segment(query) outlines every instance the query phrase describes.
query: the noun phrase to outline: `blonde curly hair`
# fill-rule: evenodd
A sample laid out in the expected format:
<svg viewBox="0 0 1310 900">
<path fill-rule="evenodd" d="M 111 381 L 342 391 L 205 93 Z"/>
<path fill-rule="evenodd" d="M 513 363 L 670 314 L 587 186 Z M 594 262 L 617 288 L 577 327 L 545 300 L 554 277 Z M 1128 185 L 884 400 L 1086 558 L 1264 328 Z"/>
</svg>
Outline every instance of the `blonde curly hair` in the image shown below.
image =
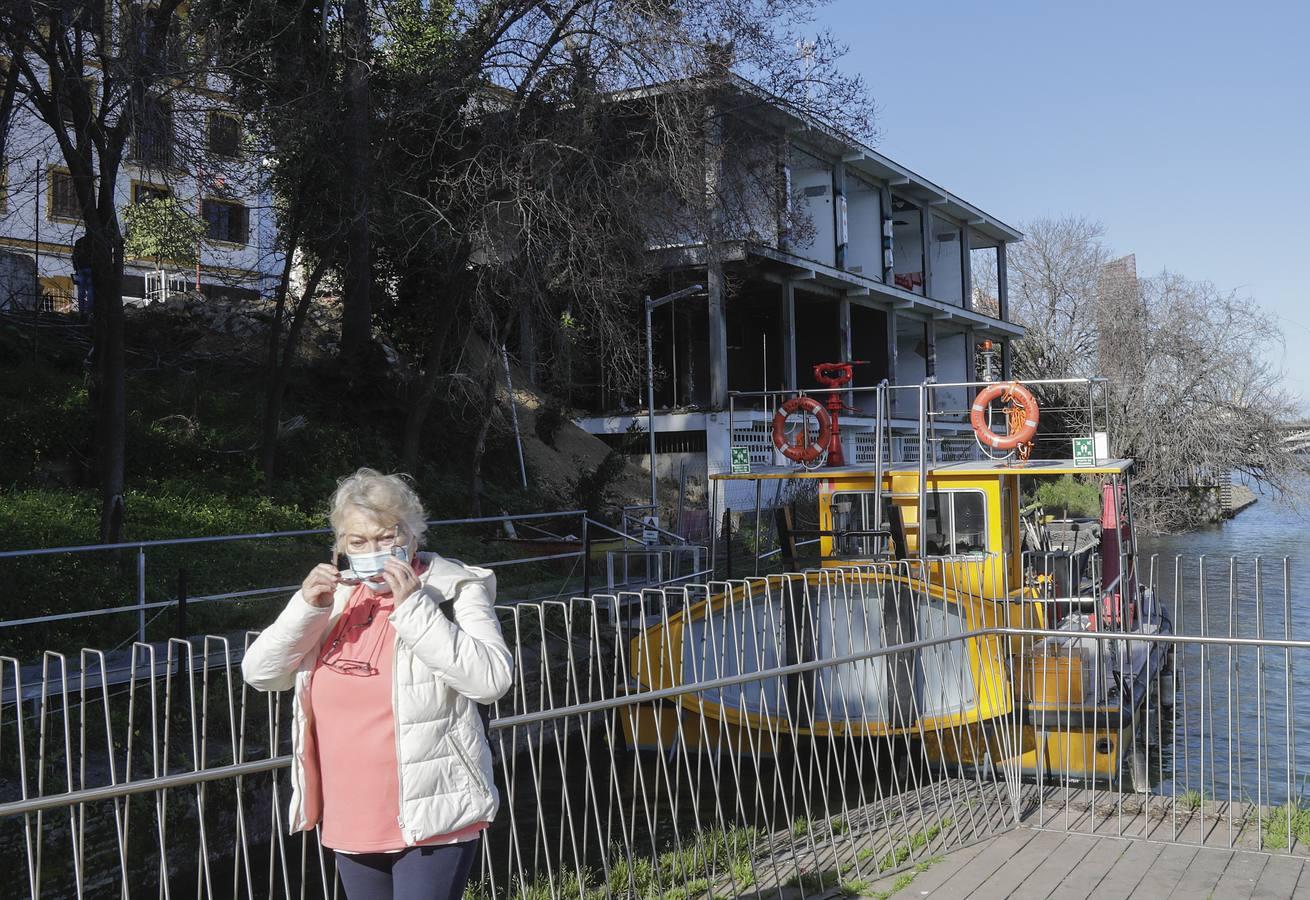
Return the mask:
<svg viewBox="0 0 1310 900">
<path fill-rule="evenodd" d="M 418 546 L 422 545 L 427 528 L 426 513 L 409 477 L 402 474 L 384 474 L 371 468 L 364 467 L 340 480 L 332 498 L 329 518 L 338 546 L 341 538 L 341 529 L 350 511 L 359 511 L 380 523 L 398 522 Z"/>
</svg>

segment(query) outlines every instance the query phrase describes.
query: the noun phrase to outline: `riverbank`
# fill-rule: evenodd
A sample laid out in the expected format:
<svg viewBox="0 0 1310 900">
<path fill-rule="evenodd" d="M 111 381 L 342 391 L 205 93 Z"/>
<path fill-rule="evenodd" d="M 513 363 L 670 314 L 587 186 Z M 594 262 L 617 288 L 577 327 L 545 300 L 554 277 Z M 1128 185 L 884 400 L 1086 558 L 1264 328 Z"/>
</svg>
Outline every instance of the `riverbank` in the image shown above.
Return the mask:
<svg viewBox="0 0 1310 900">
<path fill-rule="evenodd" d="M 1258 499 L 1256 494 L 1243 484 L 1233 484 L 1231 490 L 1231 499 L 1229 504 L 1228 517 L 1233 517 L 1257 503 Z"/>
</svg>

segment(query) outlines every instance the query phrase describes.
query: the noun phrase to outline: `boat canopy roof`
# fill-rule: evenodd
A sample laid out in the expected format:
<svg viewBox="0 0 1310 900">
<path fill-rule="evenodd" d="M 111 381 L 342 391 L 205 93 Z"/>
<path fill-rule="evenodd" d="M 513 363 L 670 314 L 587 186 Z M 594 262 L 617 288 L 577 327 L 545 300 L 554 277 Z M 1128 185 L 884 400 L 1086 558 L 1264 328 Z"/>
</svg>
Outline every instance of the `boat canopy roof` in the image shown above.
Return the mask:
<svg viewBox="0 0 1310 900">
<path fill-rule="evenodd" d="M 1098 459 L 1094 465 L 1077 465 L 1073 459 L 1033 460 L 1022 462 L 1010 460 L 979 460 L 933 464 L 926 467 L 930 476 L 980 476 L 1006 474 L 1015 474 L 1032 476 L 1087 475 L 1113 476 L 1127 473 L 1133 466 L 1133 459 Z M 871 465 L 811 468 L 774 466 L 758 468 L 749 473 L 720 473 L 710 475 L 711 480 L 745 480 L 872 478 L 877 474 Z M 895 463 L 884 468 L 884 474 L 919 473 L 918 463 Z"/>
</svg>

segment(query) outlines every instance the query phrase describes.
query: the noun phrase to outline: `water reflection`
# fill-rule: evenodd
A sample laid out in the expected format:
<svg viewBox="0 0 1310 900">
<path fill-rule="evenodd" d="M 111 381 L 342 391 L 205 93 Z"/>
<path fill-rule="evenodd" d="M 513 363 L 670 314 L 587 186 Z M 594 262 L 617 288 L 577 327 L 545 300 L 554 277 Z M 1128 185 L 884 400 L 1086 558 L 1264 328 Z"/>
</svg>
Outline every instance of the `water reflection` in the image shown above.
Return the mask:
<svg viewBox="0 0 1310 900">
<path fill-rule="evenodd" d="M 1193 791 L 1212 799 L 1278 804 L 1301 796 L 1310 776 L 1310 651 L 1224 646 L 1190 646 L 1178 653 L 1177 701 L 1173 740 L 1162 742 L 1159 753 L 1161 780 L 1154 790 L 1165 793 Z M 1310 639 L 1310 562 L 1305 535 L 1310 523 L 1310 506 L 1264 498 L 1226 523 L 1186 534 L 1141 538 L 1142 553 L 1153 555 L 1153 582 L 1174 610 L 1175 629 L 1179 634 L 1194 635 Z"/>
</svg>

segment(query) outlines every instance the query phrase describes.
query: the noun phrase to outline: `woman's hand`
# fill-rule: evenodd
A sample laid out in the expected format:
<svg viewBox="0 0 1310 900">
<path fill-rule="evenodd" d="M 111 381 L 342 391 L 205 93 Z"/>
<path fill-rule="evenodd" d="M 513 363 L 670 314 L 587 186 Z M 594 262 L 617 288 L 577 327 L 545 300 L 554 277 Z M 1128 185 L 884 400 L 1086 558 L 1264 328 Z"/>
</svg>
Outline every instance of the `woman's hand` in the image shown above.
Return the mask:
<svg viewBox="0 0 1310 900">
<path fill-rule="evenodd" d="M 384 580 L 390 588 L 396 603 L 399 604 L 420 588 L 420 582 L 411 565 L 395 557 L 391 557 L 386 561 L 382 574 Z"/>
<path fill-rule="evenodd" d="M 311 605 L 320 608 L 330 606 L 332 602 L 335 589 L 340 580 L 340 574 L 335 566 L 327 563 L 323 563 L 318 565 L 311 571 L 302 584 L 301 592 L 305 600 Z"/>
</svg>

